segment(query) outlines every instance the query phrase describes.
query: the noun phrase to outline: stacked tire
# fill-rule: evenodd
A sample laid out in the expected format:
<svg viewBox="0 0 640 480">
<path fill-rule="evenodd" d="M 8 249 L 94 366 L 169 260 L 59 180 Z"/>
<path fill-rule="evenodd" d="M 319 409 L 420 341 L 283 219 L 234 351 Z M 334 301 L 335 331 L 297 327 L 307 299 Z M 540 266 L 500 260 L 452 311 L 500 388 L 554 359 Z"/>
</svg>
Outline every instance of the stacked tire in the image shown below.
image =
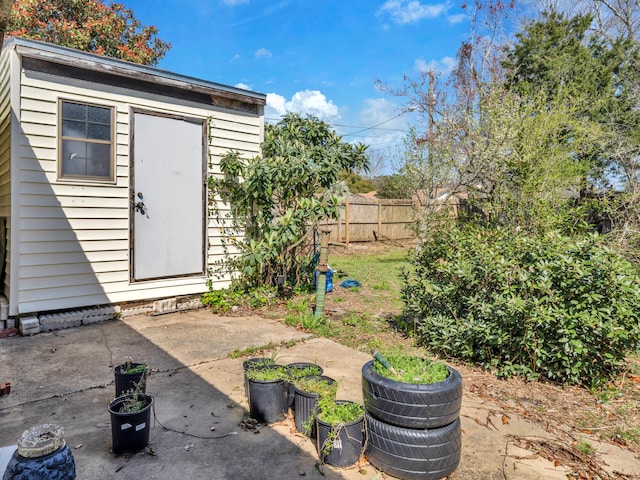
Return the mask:
<svg viewBox="0 0 640 480">
<path fill-rule="evenodd" d="M 461 450 L 461 430 L 459 416 L 462 398 L 462 379 L 458 371 L 449 366 L 449 376 L 441 382 L 430 384 L 413 384 L 396 381 L 376 373 L 373 368 L 373 360 L 365 364 L 362 369 L 362 384 L 366 418 L 367 440 L 365 455 L 368 461 L 378 469 L 392 476 L 405 480 L 438 480 L 450 475 L 459 466 Z"/>
</svg>

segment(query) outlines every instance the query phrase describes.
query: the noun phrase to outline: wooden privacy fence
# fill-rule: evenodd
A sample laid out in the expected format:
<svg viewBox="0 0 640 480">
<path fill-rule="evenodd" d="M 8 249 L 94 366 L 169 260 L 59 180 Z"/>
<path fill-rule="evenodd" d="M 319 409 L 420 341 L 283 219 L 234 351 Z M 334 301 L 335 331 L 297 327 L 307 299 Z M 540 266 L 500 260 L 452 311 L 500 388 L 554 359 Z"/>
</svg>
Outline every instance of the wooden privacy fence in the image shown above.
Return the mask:
<svg viewBox="0 0 640 480">
<path fill-rule="evenodd" d="M 410 228 L 414 220 L 414 202 L 410 199 L 371 199 L 360 196 L 351 196 L 343 202 L 344 208 L 340 210 L 340 217 L 336 220 L 331 220 L 321 224 L 320 229 L 330 231 L 329 241 L 348 244 L 352 242 L 360 242 L 380 240 L 397 240 L 414 238 L 415 234 Z"/>
</svg>

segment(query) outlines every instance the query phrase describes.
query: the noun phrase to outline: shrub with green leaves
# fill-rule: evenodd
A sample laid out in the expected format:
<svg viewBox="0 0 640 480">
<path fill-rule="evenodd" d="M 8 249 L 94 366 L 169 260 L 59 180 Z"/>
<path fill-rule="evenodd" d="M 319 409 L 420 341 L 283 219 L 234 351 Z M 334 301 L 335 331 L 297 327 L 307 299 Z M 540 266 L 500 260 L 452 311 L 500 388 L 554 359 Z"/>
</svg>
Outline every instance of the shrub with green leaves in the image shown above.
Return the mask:
<svg viewBox="0 0 640 480">
<path fill-rule="evenodd" d="M 552 233 L 533 237 L 513 230 L 467 226 L 435 232 L 418 254 L 412 271 L 404 273 L 405 283 L 403 290 L 405 328 L 414 330 L 421 342 L 434 352 L 485 366 L 504 376 L 522 375 L 528 378 L 544 377 L 559 382 L 594 386 L 606 382 L 620 366 L 628 352 L 637 349 L 640 343 L 640 329 L 637 311 L 640 306 L 640 289 L 637 269 L 605 244 L 598 235 L 575 238 Z"/>
<path fill-rule="evenodd" d="M 240 152 L 230 151 L 220 159 L 220 174 L 208 177 L 209 203 L 221 229 L 221 240 L 226 256 L 215 265 L 212 273 L 222 278 L 233 276 L 237 284 L 246 289 L 264 285 L 275 286 L 283 277 L 290 286 L 296 287 L 310 280 L 314 269 L 311 260 L 314 253 L 309 247 L 314 229 L 323 221 L 338 217 L 342 197 L 348 193 L 339 177 L 347 173 L 368 168 L 368 158 L 365 145 L 345 142 L 330 125 L 313 116 L 303 117 L 298 114 L 287 114 L 276 124 L 265 124 L 264 141 L 261 146 L 261 156 L 246 159 Z M 224 210 L 219 208 L 220 200 L 227 204 Z"/>
</svg>

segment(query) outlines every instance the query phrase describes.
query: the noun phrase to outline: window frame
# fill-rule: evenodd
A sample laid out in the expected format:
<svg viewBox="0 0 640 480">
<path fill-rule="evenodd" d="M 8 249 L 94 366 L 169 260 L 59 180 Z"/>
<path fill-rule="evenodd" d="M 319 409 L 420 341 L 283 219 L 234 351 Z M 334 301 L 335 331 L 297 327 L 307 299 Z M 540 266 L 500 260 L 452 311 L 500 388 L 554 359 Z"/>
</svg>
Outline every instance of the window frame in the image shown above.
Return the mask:
<svg viewBox="0 0 640 480">
<path fill-rule="evenodd" d="M 94 103 L 81 100 L 62 98 L 58 98 L 58 135 L 57 176 L 59 181 L 70 182 L 85 182 L 115 184 L 116 180 L 115 169 L 115 160 L 116 156 L 115 151 L 116 146 L 115 137 L 116 132 L 115 127 L 115 118 L 116 110 L 114 106 Z M 110 141 L 97 139 L 63 136 L 63 123 L 64 121 L 62 112 L 64 103 L 78 105 L 88 107 L 95 107 L 109 110 L 110 116 Z M 110 149 L 109 162 L 109 176 L 77 175 L 73 174 L 63 174 L 63 141 L 72 141 L 103 145 L 108 145 Z"/>
</svg>

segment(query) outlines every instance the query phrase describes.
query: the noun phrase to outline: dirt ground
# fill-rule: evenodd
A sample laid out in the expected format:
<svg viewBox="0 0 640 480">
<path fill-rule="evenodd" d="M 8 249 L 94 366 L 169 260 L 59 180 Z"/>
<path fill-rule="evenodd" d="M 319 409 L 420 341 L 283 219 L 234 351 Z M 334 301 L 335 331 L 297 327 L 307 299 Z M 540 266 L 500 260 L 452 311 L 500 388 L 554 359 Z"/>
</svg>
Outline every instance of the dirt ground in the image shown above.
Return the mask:
<svg viewBox="0 0 640 480">
<path fill-rule="evenodd" d="M 572 464 L 577 475 L 571 478 L 591 479 L 640 478 L 640 473 L 632 477 L 608 473 L 602 467 L 607 464 L 607 457 L 593 455 L 593 445 L 603 443 L 614 443 L 633 453 L 640 460 L 640 358 L 628 358 L 628 368 L 604 390 L 591 392 L 581 387 L 561 385 L 542 381 L 532 382 L 518 378 L 500 379 L 486 370 L 447 359 L 463 376 L 465 390 L 487 400 L 497 403 L 503 410 L 502 421 L 508 423 L 510 414 L 524 417 L 542 427 L 556 439 L 552 442 L 533 439 L 519 439 L 521 446 L 544 458 L 567 465 Z M 329 321 L 336 321 L 348 312 L 369 313 L 383 324 L 375 335 L 382 342 L 403 343 L 409 348 L 413 346 L 412 341 L 393 329 L 391 318 L 398 311 L 373 311 L 367 296 L 379 294 L 363 285 L 358 295 L 341 295 L 340 303 L 332 302 L 332 296 L 327 295 L 326 310 Z M 352 243 L 348 249 L 333 246 L 331 255 L 348 255 L 385 252 L 391 249 L 409 249 L 413 247 L 412 242 L 388 242 Z M 492 428 L 491 419 L 486 418 L 486 428 Z M 483 419 L 474 419 L 480 423 Z"/>
</svg>

